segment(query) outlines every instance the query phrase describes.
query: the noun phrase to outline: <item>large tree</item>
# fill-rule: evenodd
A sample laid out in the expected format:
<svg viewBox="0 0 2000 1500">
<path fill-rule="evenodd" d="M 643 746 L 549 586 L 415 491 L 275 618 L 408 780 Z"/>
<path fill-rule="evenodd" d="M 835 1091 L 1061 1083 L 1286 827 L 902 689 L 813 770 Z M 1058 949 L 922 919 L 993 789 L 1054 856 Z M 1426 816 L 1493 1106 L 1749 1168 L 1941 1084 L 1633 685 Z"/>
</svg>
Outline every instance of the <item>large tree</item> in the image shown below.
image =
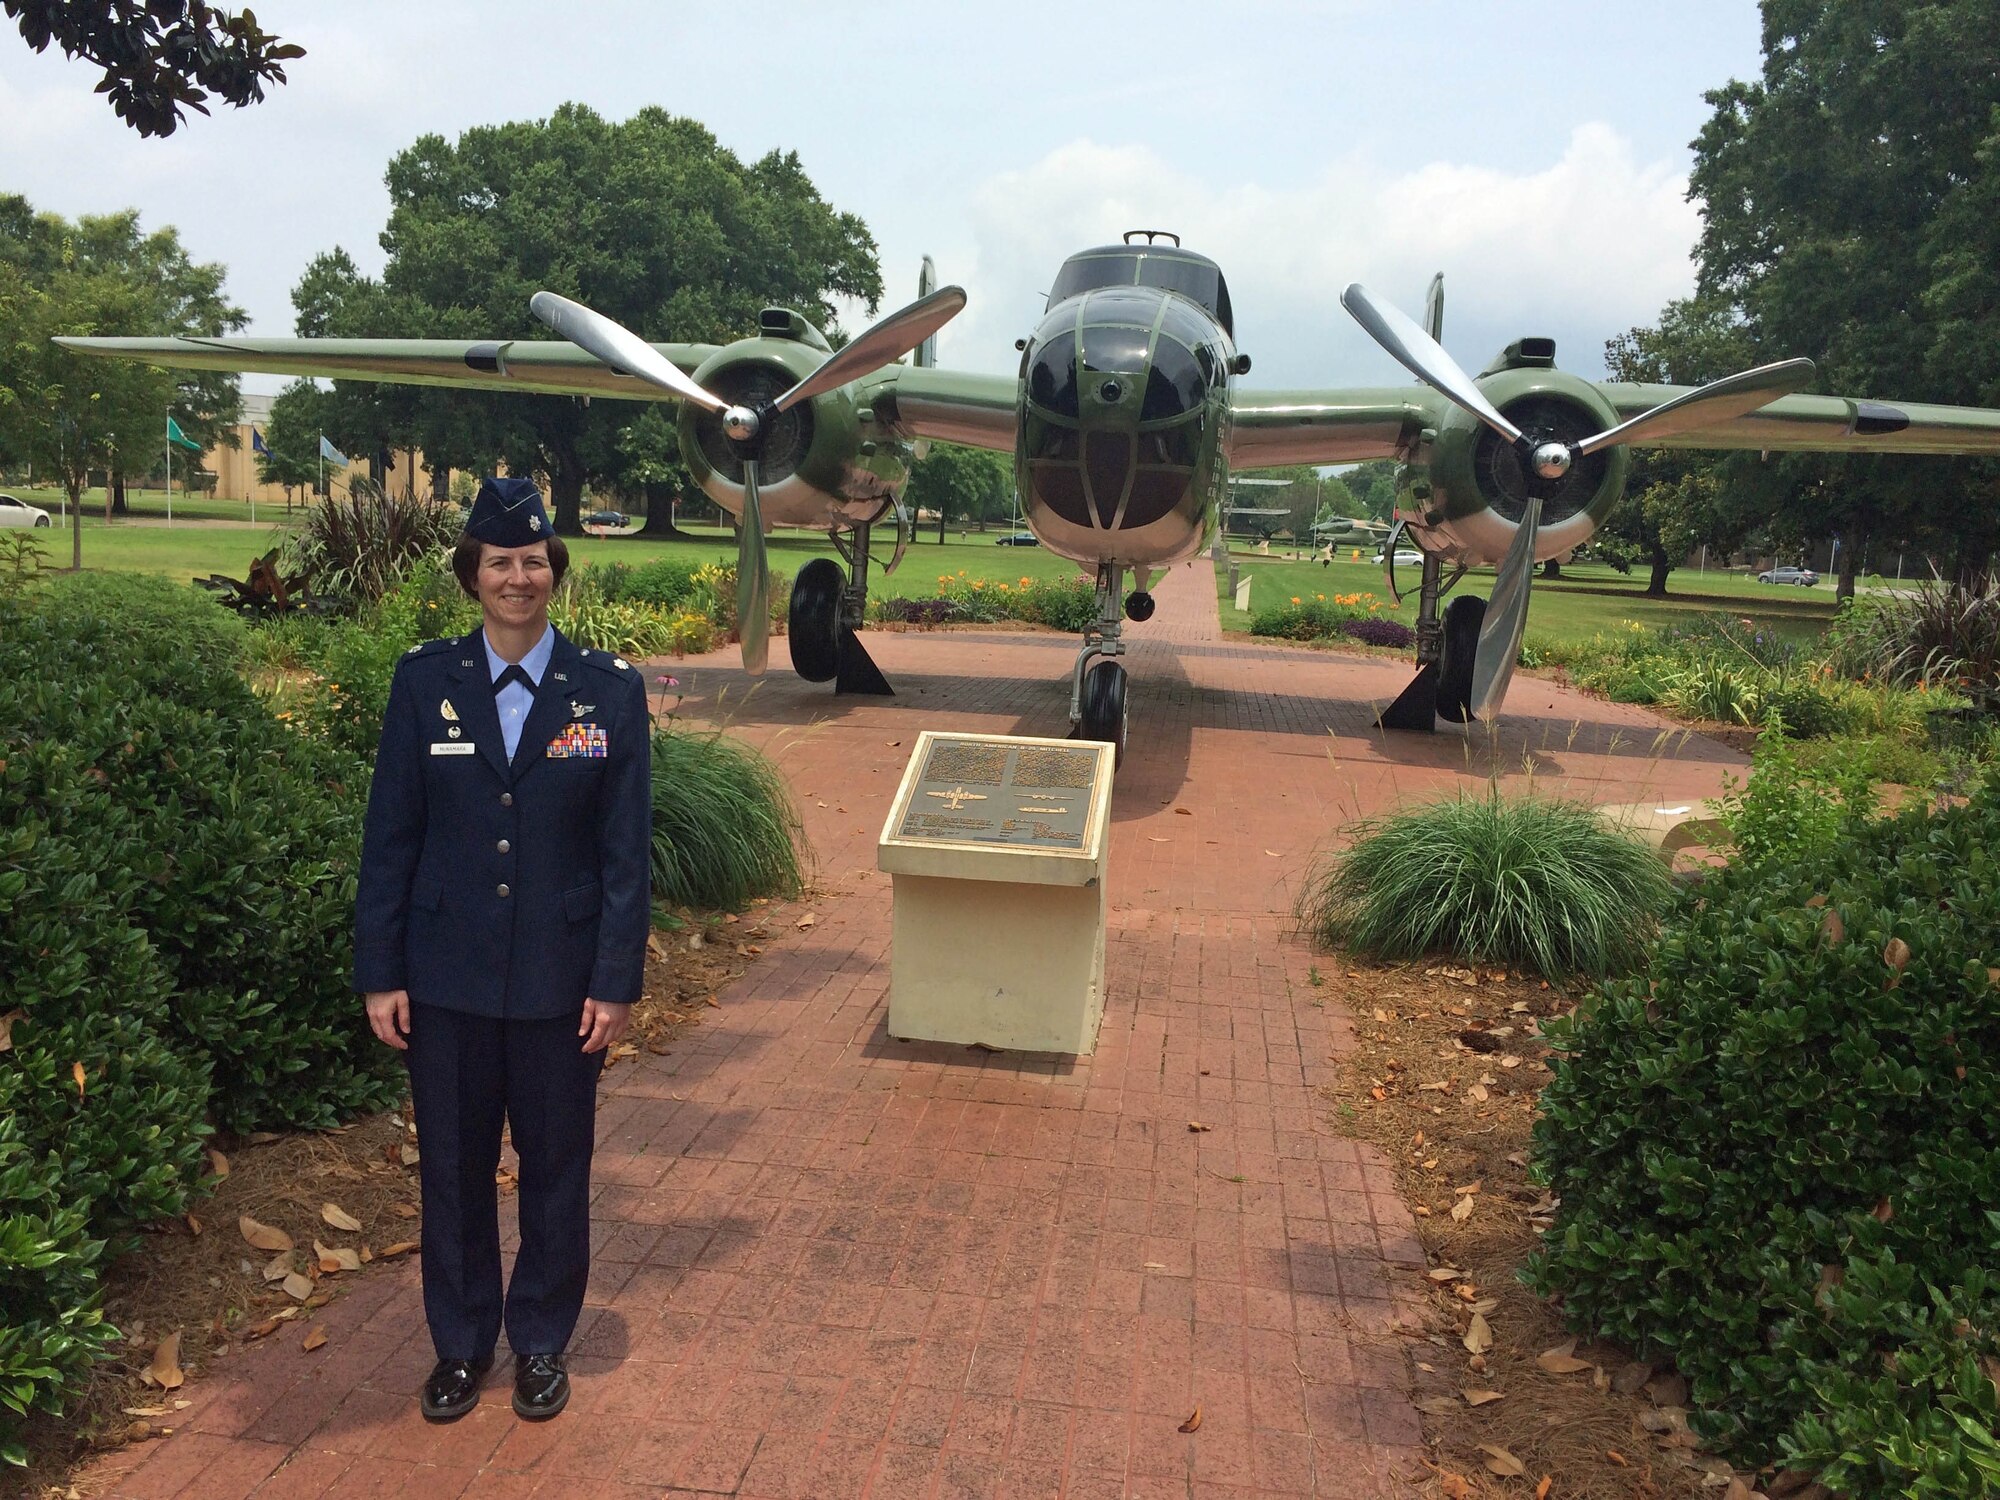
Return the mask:
<svg viewBox="0 0 2000 1500">
<path fill-rule="evenodd" d="M 530 294 L 544 287 L 585 303 L 656 341 L 722 341 L 754 332 L 759 308 L 782 302 L 829 326 L 837 295 L 876 305 L 882 292 L 873 239 L 859 218 L 833 210 L 810 183 L 795 154 L 775 152 L 746 165 L 697 123 L 650 107 L 623 122 L 608 122 L 582 104 L 566 104 L 545 120 L 475 128 L 452 142 L 426 135 L 391 161 L 386 175 L 392 211 L 380 241 L 389 258 L 379 281 L 364 277 L 340 250 L 319 258 L 294 293 L 301 335 L 531 338 L 540 332 L 526 311 Z M 546 475 L 562 533 L 579 532 L 583 488 L 592 477 L 617 478 L 621 468 L 620 432 L 634 420 L 627 403 L 476 393 L 373 391 L 355 398 L 372 406 L 381 429 L 403 425 L 434 462 L 445 456 L 457 467 L 500 458 L 514 471 Z"/>
<path fill-rule="evenodd" d="M 56 335 L 218 335 L 242 327 L 245 315 L 225 298 L 221 265 L 193 263 L 171 227 L 145 234 L 134 211 L 70 221 L 36 212 L 19 196 L 0 196 L 0 398 L 0 449 L 61 474 L 74 508 L 92 470 L 103 469 L 108 479 L 107 510 L 120 497 L 126 470 L 147 471 L 163 454 L 169 415 L 202 447 L 232 441 L 240 404 L 236 376 L 211 372 L 172 373 L 137 364 L 79 358 L 51 342 Z M 73 556 L 80 566 L 80 535 L 73 537 Z"/>
<path fill-rule="evenodd" d="M 946 522 L 985 525 L 1010 519 L 1015 510 L 1012 460 L 1008 455 L 945 443 L 933 443 L 925 457 L 913 463 L 903 498 L 912 511 L 930 510 Z"/>
<path fill-rule="evenodd" d="M 1698 138 L 1690 191 L 1702 210 L 1700 291 L 1737 307 L 1760 354 L 1813 356 L 1825 391 L 1903 399 L 1972 400 L 1992 396 L 1996 364 L 1987 352 L 2000 342 L 2000 265 L 1991 210 L 2000 199 L 1996 120 L 2000 120 L 2000 8 L 1990 0 L 1764 0 L 1762 80 L 1731 83 L 1707 96 L 1714 112 Z M 1982 569 L 2000 538 L 2000 509 L 1991 464 L 1862 456 L 1797 456 L 1774 462 L 1766 473 L 1779 534 L 1842 538 L 1841 593 L 1852 593 L 1853 566 L 1870 546 L 1912 541 L 1944 550 L 1961 573 Z"/>
<path fill-rule="evenodd" d="M 262 31 L 249 9 L 233 13 L 197 0 L 0 0 L 0 10 L 16 21 L 22 36 L 37 53 L 54 43 L 70 57 L 84 59 L 103 70 L 97 92 L 105 94 L 117 115 L 143 136 L 168 136 L 185 120 L 185 107 L 207 114 L 205 101 L 212 96 L 237 108 L 262 99 L 264 84 L 285 82 L 282 62 L 304 56 L 304 49 Z"/>
<path fill-rule="evenodd" d="M 290 382 L 275 398 L 263 434 L 266 450 L 257 456 L 260 481 L 280 485 L 286 489 L 288 509 L 295 489 L 316 487 L 321 469 L 319 442 L 324 426 L 323 409 L 329 397 L 309 379 Z"/>
</svg>

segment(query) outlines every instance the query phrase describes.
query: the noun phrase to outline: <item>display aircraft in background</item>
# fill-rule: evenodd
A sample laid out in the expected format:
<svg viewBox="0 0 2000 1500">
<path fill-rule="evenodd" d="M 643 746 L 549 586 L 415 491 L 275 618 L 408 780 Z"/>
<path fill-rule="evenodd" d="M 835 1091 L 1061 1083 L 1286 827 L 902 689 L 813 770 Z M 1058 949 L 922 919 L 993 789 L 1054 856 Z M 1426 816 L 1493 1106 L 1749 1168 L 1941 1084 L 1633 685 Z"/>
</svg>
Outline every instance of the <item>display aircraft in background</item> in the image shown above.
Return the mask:
<svg viewBox="0 0 2000 1500">
<path fill-rule="evenodd" d="M 2000 411 L 1797 394 L 1814 376 L 1805 358 L 1765 365 L 1698 388 L 1593 382 L 1558 371 L 1551 339 L 1522 337 L 1472 378 L 1441 349 L 1442 281 L 1433 281 L 1421 326 L 1356 283 L 1341 295 L 1350 314 L 1421 382 L 1414 387 L 1261 392 L 1237 389 L 1251 362 L 1236 346 L 1235 313 L 1219 266 L 1160 231 L 1134 231 L 1119 245 L 1083 250 L 1063 263 L 1012 377 L 936 368 L 933 334 L 966 303 L 960 288 L 936 289 L 928 259 L 917 300 L 836 351 L 798 312 L 767 307 L 754 334 L 724 346 L 652 343 L 552 291 L 536 292 L 529 307 L 559 340 L 61 339 L 75 351 L 171 366 L 681 403 L 680 446 L 702 489 L 739 520 L 738 596 L 743 662 L 753 675 L 766 665 L 769 581 L 764 531 L 773 524 L 827 529 L 847 566 L 819 558 L 799 570 L 789 606 L 790 656 L 800 675 L 850 693 L 890 691 L 855 635 L 864 621 L 871 528 L 894 521 L 898 562 L 911 530 L 898 495 L 919 442 L 940 440 L 1011 453 L 1026 523 L 1049 550 L 1095 572 L 1097 609 L 1073 667 L 1071 719 L 1079 736 L 1124 746 L 1127 730 L 1123 622 L 1150 618 L 1154 578 L 1198 553 L 1212 536 L 1231 470 L 1399 458 L 1406 466 L 1395 531 L 1384 543 L 1392 592 L 1397 545 L 1421 550 L 1416 679 L 1381 718 L 1385 727 L 1424 730 L 1497 712 L 1514 670 L 1536 562 L 1568 554 L 1596 530 L 1625 492 L 1629 447 L 2000 454 Z M 1497 566 L 1491 597 L 1442 599 L 1469 565 Z"/>
</svg>

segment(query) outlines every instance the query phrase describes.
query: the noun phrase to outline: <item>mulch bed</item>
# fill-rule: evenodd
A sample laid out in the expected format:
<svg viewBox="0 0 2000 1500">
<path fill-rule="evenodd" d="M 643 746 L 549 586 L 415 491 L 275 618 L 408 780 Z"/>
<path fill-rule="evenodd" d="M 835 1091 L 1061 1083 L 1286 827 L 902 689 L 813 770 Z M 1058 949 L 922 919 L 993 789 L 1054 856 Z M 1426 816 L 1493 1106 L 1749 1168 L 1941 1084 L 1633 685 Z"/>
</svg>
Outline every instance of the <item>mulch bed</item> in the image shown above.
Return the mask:
<svg viewBox="0 0 2000 1500">
<path fill-rule="evenodd" d="M 1734 1476 L 1722 1461 L 1700 1452 L 1686 1426 L 1686 1385 L 1674 1371 L 1646 1366 L 1614 1347 L 1577 1341 L 1563 1329 L 1559 1308 L 1521 1287 L 1517 1275 L 1556 1205 L 1544 1189 L 1530 1183 L 1527 1164 L 1539 1090 L 1550 1076 L 1536 1023 L 1572 1009 L 1577 997 L 1537 980 L 1435 960 L 1404 966 L 1351 963 L 1338 956 L 1316 971 L 1320 994 L 1349 1007 L 1359 1044 L 1340 1081 L 1326 1091 L 1339 1132 L 1377 1145 L 1390 1160 L 1426 1251 L 1428 1326 L 1410 1345 L 1414 1387 L 1434 1465 L 1427 1492 L 1447 1499 L 1544 1494 L 1544 1500 L 1688 1500 L 1699 1495 L 1748 1497 L 1756 1476 Z"/>
<path fill-rule="evenodd" d="M 216 1139 L 210 1165 L 223 1173 L 185 1219 L 150 1227 L 140 1247 L 114 1262 L 105 1276 L 105 1320 L 125 1333 L 124 1341 L 61 1418 L 34 1417 L 23 1434 L 35 1463 L 0 1480 L 0 1494 L 66 1498 L 74 1471 L 97 1452 L 171 1432 L 184 1389 L 162 1389 L 144 1377 L 161 1340 L 179 1332 L 179 1369 L 193 1381 L 217 1359 L 266 1337 L 312 1338 L 319 1310 L 380 1266 L 414 1254 L 421 1224 L 416 1164 L 420 1147 L 405 1105 L 325 1132 Z M 759 902 L 742 914 L 677 912 L 649 941 L 643 996 L 607 1067 L 613 1069 L 645 1051 L 661 1055 L 714 1004 L 717 992 L 747 968 L 778 917 L 772 904 Z M 288 1259 L 303 1282 L 267 1279 L 281 1253 L 252 1247 L 240 1225 L 243 1219 L 282 1233 L 297 1246 Z M 332 1251 L 352 1251 L 359 1268 L 332 1269 L 339 1255 L 320 1261 L 314 1241 Z M 512 1192 L 512 1174 L 502 1166 L 500 1190 Z"/>
</svg>

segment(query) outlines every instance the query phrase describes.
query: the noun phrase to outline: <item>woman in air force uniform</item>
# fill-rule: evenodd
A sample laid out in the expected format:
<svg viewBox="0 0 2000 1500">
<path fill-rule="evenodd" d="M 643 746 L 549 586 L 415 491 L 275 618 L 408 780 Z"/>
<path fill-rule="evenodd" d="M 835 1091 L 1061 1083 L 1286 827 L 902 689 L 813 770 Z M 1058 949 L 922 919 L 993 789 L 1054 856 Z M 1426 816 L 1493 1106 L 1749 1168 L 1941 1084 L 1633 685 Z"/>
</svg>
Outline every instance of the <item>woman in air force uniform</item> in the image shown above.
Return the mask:
<svg viewBox="0 0 2000 1500">
<path fill-rule="evenodd" d="M 622 1034 L 640 992 L 649 919 L 650 716 L 641 673 L 611 653 L 578 649 L 549 624 L 548 600 L 569 562 L 530 480 L 497 478 L 482 485 L 452 562 L 461 585 L 481 602 L 483 628 L 469 636 L 425 642 L 400 661 L 391 689 L 368 807 L 358 899 L 355 979 L 377 1037 L 406 1054 L 421 1152 L 423 1295 L 438 1361 L 420 1396 L 425 1417 L 449 1421 L 475 1406 L 503 1325 L 516 1360 L 514 1410 L 531 1420 L 555 1415 L 569 1399 L 562 1354 L 578 1317 L 587 1281 L 595 1091 L 606 1048 Z M 495 1184 L 504 1118 L 518 1156 L 519 1253 L 504 1291 Z"/>
</svg>

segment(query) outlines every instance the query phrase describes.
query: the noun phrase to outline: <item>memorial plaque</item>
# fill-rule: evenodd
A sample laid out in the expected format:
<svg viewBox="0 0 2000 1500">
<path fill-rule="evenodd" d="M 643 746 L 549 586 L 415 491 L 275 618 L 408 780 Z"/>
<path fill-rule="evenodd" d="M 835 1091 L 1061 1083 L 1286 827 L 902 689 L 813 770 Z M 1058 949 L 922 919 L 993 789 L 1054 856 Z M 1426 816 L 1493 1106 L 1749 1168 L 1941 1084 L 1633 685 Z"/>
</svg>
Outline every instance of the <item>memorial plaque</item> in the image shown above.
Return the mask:
<svg viewBox="0 0 2000 1500">
<path fill-rule="evenodd" d="M 1102 758 L 1099 748 L 1058 742 L 990 737 L 932 736 L 918 759 L 888 833 L 895 840 L 934 844 L 995 846 L 1082 853 L 1094 835 L 1092 814 Z"/>
</svg>

